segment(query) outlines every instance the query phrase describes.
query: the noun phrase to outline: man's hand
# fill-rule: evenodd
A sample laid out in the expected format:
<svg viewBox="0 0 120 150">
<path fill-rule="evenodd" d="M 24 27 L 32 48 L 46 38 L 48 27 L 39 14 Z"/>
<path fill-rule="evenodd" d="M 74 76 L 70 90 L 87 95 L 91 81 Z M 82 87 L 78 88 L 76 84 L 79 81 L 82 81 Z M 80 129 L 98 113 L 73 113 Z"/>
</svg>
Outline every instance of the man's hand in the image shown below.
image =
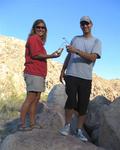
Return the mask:
<svg viewBox="0 0 120 150">
<path fill-rule="evenodd" d="M 62 84 L 64 84 L 64 78 L 65 74 L 63 70 L 62 69 L 60 76 L 60 78 L 59 79 Z"/>
<path fill-rule="evenodd" d="M 66 46 L 67 52 L 74 53 L 78 52 L 76 50 L 76 48 L 72 47 L 74 46 L 68 45 Z"/>
</svg>

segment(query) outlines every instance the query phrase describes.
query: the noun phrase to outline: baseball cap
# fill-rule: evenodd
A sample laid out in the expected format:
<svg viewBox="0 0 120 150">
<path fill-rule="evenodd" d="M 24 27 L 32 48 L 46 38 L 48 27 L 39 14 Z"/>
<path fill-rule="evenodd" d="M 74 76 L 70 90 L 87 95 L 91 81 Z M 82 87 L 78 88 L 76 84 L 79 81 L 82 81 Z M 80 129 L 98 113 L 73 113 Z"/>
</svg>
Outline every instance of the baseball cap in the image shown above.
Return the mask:
<svg viewBox="0 0 120 150">
<path fill-rule="evenodd" d="M 89 16 L 83 16 L 82 18 L 81 16 L 80 22 L 85 21 L 89 23 L 92 22 Z"/>
</svg>

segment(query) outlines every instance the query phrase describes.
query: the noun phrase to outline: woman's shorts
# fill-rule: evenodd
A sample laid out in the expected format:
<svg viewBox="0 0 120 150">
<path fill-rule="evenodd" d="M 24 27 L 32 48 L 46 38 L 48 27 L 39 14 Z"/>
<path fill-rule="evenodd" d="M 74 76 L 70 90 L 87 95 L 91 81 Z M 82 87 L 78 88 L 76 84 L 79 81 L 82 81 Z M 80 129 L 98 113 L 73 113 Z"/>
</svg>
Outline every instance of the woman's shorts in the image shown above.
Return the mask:
<svg viewBox="0 0 120 150">
<path fill-rule="evenodd" d="M 26 89 L 29 93 L 31 91 L 34 92 L 44 92 L 45 90 L 45 78 L 43 77 L 32 75 L 28 74 L 24 74 L 24 78 L 26 85 Z"/>
</svg>

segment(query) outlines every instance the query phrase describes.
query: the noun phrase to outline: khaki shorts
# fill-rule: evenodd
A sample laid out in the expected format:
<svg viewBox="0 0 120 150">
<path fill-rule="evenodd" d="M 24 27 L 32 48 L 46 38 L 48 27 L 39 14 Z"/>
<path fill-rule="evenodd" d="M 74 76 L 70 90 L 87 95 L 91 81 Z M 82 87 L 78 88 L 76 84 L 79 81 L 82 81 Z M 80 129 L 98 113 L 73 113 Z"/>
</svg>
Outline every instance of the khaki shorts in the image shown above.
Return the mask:
<svg viewBox="0 0 120 150">
<path fill-rule="evenodd" d="M 24 78 L 26 85 L 26 90 L 30 92 L 30 91 L 37 92 L 44 92 L 45 90 L 45 78 L 43 77 L 32 75 L 28 74 L 24 74 Z"/>
</svg>

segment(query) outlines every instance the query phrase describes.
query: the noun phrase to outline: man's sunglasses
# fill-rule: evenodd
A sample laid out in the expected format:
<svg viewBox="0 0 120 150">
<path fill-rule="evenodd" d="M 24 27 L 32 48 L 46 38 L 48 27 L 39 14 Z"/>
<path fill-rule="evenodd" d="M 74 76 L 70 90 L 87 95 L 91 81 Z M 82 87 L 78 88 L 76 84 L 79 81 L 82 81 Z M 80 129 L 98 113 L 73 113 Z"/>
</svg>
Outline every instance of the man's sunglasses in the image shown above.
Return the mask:
<svg viewBox="0 0 120 150">
<path fill-rule="evenodd" d="M 80 26 L 89 25 L 89 22 L 84 21 L 80 23 L 82 25 Z"/>
<path fill-rule="evenodd" d="M 39 29 L 47 29 L 43 26 L 37 26 L 34 28 Z"/>
</svg>

